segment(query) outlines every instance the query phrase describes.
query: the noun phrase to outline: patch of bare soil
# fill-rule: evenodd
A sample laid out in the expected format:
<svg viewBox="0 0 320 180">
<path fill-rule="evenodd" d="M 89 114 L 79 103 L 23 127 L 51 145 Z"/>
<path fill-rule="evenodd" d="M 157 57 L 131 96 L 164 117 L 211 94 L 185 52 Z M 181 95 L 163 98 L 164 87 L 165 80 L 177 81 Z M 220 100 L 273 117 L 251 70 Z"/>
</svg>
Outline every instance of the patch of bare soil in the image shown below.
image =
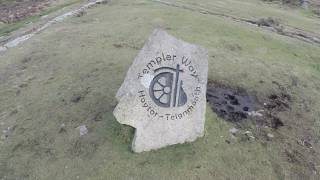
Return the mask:
<svg viewBox="0 0 320 180">
<path fill-rule="evenodd" d="M 246 91 L 239 89 L 232 89 L 227 87 L 219 86 L 212 86 L 210 85 L 207 90 L 207 100 L 210 104 L 213 111 L 217 113 L 219 117 L 220 116 L 228 121 L 234 122 L 238 122 L 248 117 L 248 112 L 253 111 L 256 109 L 255 104 L 256 104 L 252 96 L 249 95 Z"/>
<path fill-rule="evenodd" d="M 0 21 L 4 23 L 13 23 L 21 20 L 27 17 L 38 14 L 38 13 L 46 7 L 50 5 L 50 3 L 54 0 L 4 0 L 0 0 Z"/>
<path fill-rule="evenodd" d="M 285 111 L 290 109 L 290 95 L 284 92 L 280 92 L 279 94 L 271 94 L 266 98 L 258 98 L 251 94 L 243 88 L 233 88 L 219 84 L 215 83 L 209 83 L 207 89 L 207 99 L 213 111 L 220 117 L 227 121 L 240 124 L 242 120 L 249 119 L 253 120 L 255 124 L 261 127 L 269 127 L 275 129 L 277 129 L 285 125 L 283 122 L 278 116 L 279 112 Z M 258 99 L 265 99 L 263 104 L 258 101 Z"/>
<path fill-rule="evenodd" d="M 282 121 L 280 114 L 287 111 L 291 111 L 291 105 L 293 108 L 293 102 L 291 97 L 281 85 L 274 81 L 272 83 L 280 87 L 278 93 L 271 93 L 265 97 L 257 97 L 252 93 L 242 88 L 238 88 L 222 85 L 218 83 L 209 81 L 207 89 L 207 100 L 214 112 L 223 119 L 234 124 L 236 128 L 233 128 L 229 130 L 234 138 L 237 137 L 241 143 L 257 139 L 261 140 L 262 144 L 266 145 L 268 141 L 278 141 L 281 150 L 280 153 L 284 160 L 295 167 L 303 168 L 303 171 L 298 171 L 294 170 L 294 175 L 300 177 L 303 179 L 310 179 L 311 176 L 317 175 L 318 172 L 317 167 L 316 152 L 313 148 L 314 141 L 311 134 L 309 136 L 307 132 L 297 136 L 299 137 L 297 142 L 291 139 L 294 135 L 290 136 L 291 138 L 287 138 L 287 135 L 283 136 L 281 132 L 281 127 L 286 126 L 287 128 L 291 126 L 288 121 L 284 119 Z M 232 138 L 226 140 L 226 143 L 231 144 Z M 245 131 L 245 133 L 236 133 L 239 131 Z M 263 103 L 259 102 L 260 99 Z"/>
</svg>

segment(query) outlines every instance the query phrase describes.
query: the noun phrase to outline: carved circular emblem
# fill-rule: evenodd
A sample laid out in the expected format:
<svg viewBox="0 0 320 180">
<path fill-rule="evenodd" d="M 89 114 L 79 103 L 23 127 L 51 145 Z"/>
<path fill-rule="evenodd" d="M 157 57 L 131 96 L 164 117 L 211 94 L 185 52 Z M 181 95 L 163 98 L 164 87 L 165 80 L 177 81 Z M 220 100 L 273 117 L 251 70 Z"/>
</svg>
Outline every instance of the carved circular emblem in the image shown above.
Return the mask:
<svg viewBox="0 0 320 180">
<path fill-rule="evenodd" d="M 138 74 L 142 87 L 142 89 L 138 90 L 138 98 L 143 108 L 145 109 L 148 116 L 160 119 L 173 120 L 182 119 L 190 115 L 194 110 L 195 112 L 202 90 L 198 72 L 195 65 L 192 60 L 184 56 L 177 57 L 176 55 L 165 55 L 162 52 L 162 57 L 158 56 L 147 62 L 143 68 Z"/>
<path fill-rule="evenodd" d="M 185 105 L 187 101 L 187 96 L 183 89 L 182 84 L 183 86 L 183 81 L 179 79 L 179 74 L 184 72 L 180 68 L 179 64 L 177 64 L 176 69 L 169 67 L 162 67 L 155 70 L 156 75 L 153 79 L 150 84 L 149 91 L 150 96 L 154 103 L 161 107 L 179 107 Z"/>
</svg>

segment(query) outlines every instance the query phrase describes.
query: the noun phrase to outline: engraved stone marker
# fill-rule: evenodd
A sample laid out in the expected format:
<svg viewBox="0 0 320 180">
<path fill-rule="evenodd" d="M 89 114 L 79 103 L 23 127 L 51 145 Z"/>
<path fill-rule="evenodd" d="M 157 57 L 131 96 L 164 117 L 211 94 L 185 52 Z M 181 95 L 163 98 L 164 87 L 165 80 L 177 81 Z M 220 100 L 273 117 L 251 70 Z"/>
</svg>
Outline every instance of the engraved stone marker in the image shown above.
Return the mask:
<svg viewBox="0 0 320 180">
<path fill-rule="evenodd" d="M 137 56 L 128 71 L 124 81 L 117 93 L 116 97 L 119 102 L 114 111 L 114 115 L 119 122 L 136 128 L 135 135 L 132 144 L 132 148 L 134 152 L 138 152 L 147 151 L 160 148 L 169 145 L 194 141 L 198 137 L 203 136 L 204 130 L 206 103 L 206 91 L 208 64 L 208 58 L 207 51 L 199 46 L 193 45 L 177 39 L 162 30 L 156 30 L 151 35 L 149 39 Z"/>
</svg>

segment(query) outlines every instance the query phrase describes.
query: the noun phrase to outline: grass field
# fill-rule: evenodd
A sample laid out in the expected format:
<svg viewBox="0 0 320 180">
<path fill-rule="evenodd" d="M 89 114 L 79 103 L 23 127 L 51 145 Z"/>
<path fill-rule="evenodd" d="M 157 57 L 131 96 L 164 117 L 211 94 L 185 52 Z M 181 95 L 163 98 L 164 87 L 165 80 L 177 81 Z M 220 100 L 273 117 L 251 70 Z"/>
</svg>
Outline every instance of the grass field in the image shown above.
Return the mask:
<svg viewBox="0 0 320 180">
<path fill-rule="evenodd" d="M 0 178 L 5 179 L 148 179 L 252 179 L 281 180 L 320 179 L 320 47 L 287 37 L 256 27 L 250 26 L 224 18 L 146 0 L 138 0 L 132 1 L 120 0 L 90 8 L 84 16 L 70 18 L 45 30 L 20 46 L 10 49 L 0 56 L 0 128 L 3 132 L 0 142 Z M 219 118 L 208 106 L 206 116 L 205 136 L 192 143 L 172 146 L 155 151 L 136 154 L 131 152 L 130 147 L 134 129 L 118 124 L 112 113 L 116 103 L 115 94 L 121 84 L 130 65 L 151 32 L 159 26 L 180 39 L 203 46 L 209 50 L 209 80 L 233 87 L 241 87 L 256 95 L 260 102 L 264 102 L 270 94 L 288 93 L 291 97 L 290 108 L 277 114 L 285 125 L 278 129 L 256 127 L 248 121 L 244 121 L 240 128 L 236 125 Z M 239 1 L 235 0 L 221 1 L 200 0 L 195 3 L 188 0 L 184 1 L 171 2 L 196 8 L 203 7 L 215 12 L 221 12 L 236 16 L 255 19 L 272 16 L 280 18 L 286 24 L 317 33 L 320 26 L 320 20 L 307 12 L 300 10 L 287 9 L 274 4 L 267 4 L 253 0 Z M 86 124 L 89 133 L 80 137 L 78 126 Z M 241 130 L 236 136 L 231 136 L 229 129 L 236 126 Z M 244 131 L 251 131 L 255 139 L 244 138 Z M 272 133 L 275 137 L 270 140 L 263 137 L 264 132 Z"/>
</svg>

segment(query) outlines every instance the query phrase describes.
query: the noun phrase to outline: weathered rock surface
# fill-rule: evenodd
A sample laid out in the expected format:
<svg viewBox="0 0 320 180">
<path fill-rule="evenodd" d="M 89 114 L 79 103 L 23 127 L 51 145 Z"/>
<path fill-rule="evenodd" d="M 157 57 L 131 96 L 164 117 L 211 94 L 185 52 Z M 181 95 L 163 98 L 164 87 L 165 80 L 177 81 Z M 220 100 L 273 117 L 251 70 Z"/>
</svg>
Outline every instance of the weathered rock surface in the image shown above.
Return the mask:
<svg viewBox="0 0 320 180">
<path fill-rule="evenodd" d="M 193 45 L 177 39 L 162 30 L 157 29 L 151 35 L 149 39 L 137 56 L 128 71 L 124 81 L 117 93 L 116 98 L 120 101 L 114 111 L 114 115 L 119 122 L 136 128 L 135 135 L 132 144 L 132 148 L 134 152 L 138 152 L 147 151 L 160 148 L 169 145 L 193 141 L 204 135 L 204 130 L 206 103 L 206 90 L 208 66 L 208 58 L 207 51 L 199 46 Z"/>
</svg>

